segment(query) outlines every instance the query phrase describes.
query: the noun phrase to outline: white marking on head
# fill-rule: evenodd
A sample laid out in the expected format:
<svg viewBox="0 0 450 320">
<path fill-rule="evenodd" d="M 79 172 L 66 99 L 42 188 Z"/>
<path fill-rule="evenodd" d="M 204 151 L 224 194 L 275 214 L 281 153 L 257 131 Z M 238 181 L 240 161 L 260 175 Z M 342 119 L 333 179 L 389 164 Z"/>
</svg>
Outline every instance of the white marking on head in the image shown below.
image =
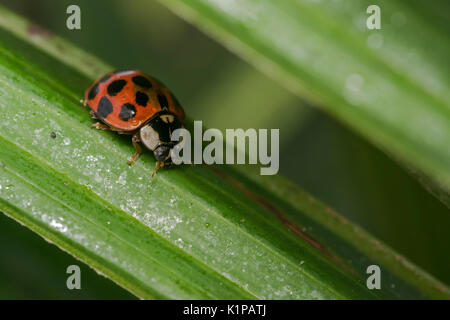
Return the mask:
<svg viewBox="0 0 450 320">
<path fill-rule="evenodd" d="M 174 116 L 169 114 L 165 115 L 160 115 L 160 119 L 161 118 L 163 122 L 168 123 L 172 123 L 174 120 Z"/>
<path fill-rule="evenodd" d="M 160 143 L 159 135 L 157 131 L 156 131 L 149 125 L 144 125 L 140 130 L 140 139 L 143 144 L 149 149 L 153 151 L 156 149 L 156 148 Z"/>
</svg>

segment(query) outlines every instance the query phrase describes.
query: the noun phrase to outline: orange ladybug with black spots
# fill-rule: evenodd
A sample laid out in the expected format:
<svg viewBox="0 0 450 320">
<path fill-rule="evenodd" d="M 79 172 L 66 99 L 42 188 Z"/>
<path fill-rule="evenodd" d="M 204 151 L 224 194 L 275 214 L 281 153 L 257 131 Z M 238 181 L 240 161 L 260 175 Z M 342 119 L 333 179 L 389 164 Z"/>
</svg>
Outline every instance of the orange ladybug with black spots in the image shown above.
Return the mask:
<svg viewBox="0 0 450 320">
<path fill-rule="evenodd" d="M 129 165 L 134 162 L 142 152 L 141 143 L 153 152 L 156 160 L 155 173 L 159 168 L 171 163 L 172 150 L 176 143 L 171 140 L 172 133 L 177 129 L 183 127 L 185 116 L 183 109 L 173 94 L 158 80 L 142 72 L 134 70 L 128 70 L 109 73 L 103 76 L 96 81 L 86 90 L 84 104 L 90 108 L 92 117 L 101 121 L 90 126 L 102 130 L 111 130 L 119 133 L 132 135 L 132 142 L 137 152 L 128 161 Z"/>
</svg>

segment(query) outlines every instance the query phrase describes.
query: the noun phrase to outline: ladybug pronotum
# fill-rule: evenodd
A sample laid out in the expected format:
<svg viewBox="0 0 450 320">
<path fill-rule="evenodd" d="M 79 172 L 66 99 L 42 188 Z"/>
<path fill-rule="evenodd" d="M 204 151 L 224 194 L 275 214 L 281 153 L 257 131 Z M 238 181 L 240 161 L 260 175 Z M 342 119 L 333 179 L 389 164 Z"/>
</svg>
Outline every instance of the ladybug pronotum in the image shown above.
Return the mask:
<svg viewBox="0 0 450 320">
<path fill-rule="evenodd" d="M 132 142 L 137 152 L 127 161 L 130 165 L 138 158 L 142 151 L 139 142 L 149 149 L 153 151 L 156 161 L 155 169 L 152 176 L 160 168 L 171 163 L 171 152 L 176 143 L 171 140 L 172 132 L 177 129 L 183 127 L 185 115 L 182 108 L 173 94 L 159 81 L 142 72 L 134 70 L 125 70 L 106 74 L 93 83 L 86 91 L 83 104 L 91 109 L 91 117 L 102 121 L 91 125 L 91 127 L 102 130 L 111 130 L 119 133 L 132 135 Z"/>
</svg>

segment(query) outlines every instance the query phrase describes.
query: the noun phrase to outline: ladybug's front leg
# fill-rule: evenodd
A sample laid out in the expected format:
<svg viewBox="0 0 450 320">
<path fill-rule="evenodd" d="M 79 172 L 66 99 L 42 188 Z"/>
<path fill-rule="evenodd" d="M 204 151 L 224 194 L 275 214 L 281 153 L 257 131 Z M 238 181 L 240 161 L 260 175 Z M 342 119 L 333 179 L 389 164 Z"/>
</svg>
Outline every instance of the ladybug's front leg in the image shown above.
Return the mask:
<svg viewBox="0 0 450 320">
<path fill-rule="evenodd" d="M 99 119 L 96 115 L 96 113 L 92 110 L 91 109 L 90 114 L 91 118 L 94 119 Z"/>
<path fill-rule="evenodd" d="M 159 169 L 164 167 L 165 166 L 165 162 L 163 161 L 156 161 L 154 170 L 152 174 L 152 178 L 153 178 L 155 174 Z"/>
<path fill-rule="evenodd" d="M 139 132 L 138 132 L 134 134 L 132 138 L 132 143 L 136 150 L 136 153 L 132 156 L 128 162 L 128 165 L 131 165 L 139 156 L 142 152 L 142 149 L 140 145 L 139 144 L 140 141 L 139 136 Z"/>
<path fill-rule="evenodd" d="M 91 128 L 95 128 L 95 129 L 108 131 L 112 130 L 109 126 L 99 122 L 95 123 L 90 125 Z"/>
</svg>

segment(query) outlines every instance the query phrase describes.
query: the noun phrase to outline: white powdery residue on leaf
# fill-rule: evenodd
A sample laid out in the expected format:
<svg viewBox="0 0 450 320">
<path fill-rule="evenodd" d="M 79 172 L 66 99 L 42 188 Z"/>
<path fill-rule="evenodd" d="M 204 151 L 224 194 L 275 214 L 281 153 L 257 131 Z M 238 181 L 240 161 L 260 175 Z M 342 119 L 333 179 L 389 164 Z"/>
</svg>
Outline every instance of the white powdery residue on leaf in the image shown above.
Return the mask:
<svg viewBox="0 0 450 320">
<path fill-rule="evenodd" d="M 311 298 L 317 300 L 324 300 L 325 298 L 321 293 L 316 290 L 312 290 L 310 293 Z"/>
<path fill-rule="evenodd" d="M 14 122 L 22 125 L 25 119 L 26 119 L 25 114 L 25 113 L 21 111 L 16 113 L 15 113 L 12 120 Z"/>
<path fill-rule="evenodd" d="M 103 176 L 98 172 L 100 171 L 96 171 L 94 175 L 94 180 L 98 183 L 102 183 L 107 187 L 109 183 L 108 180 L 103 178 Z"/>
<path fill-rule="evenodd" d="M 71 141 L 71 139 L 67 137 L 66 136 L 63 140 L 63 144 L 67 146 L 70 145 Z"/>
<path fill-rule="evenodd" d="M 131 195 L 127 194 L 124 196 L 127 198 L 125 207 L 121 205 L 122 210 L 126 211 L 127 213 L 131 213 L 134 217 L 139 219 L 140 217 L 140 213 L 141 209 L 143 206 L 143 199 L 140 197 L 136 197 L 132 198 Z"/>
<path fill-rule="evenodd" d="M 155 210 L 151 213 L 149 212 L 145 213 L 142 219 L 145 225 L 146 225 L 158 233 L 163 234 L 169 235 L 175 229 L 177 225 L 183 222 L 183 220 L 178 214 L 172 215 L 165 215 L 165 213 L 160 214 L 159 210 Z"/>
<path fill-rule="evenodd" d="M 43 213 L 39 215 L 41 216 L 40 217 L 43 222 L 49 225 L 60 232 L 64 233 L 68 231 L 68 229 L 67 225 L 64 224 L 64 218 L 60 217 L 54 217 L 44 213 Z"/>
<path fill-rule="evenodd" d="M 175 242 L 175 246 L 176 244 L 179 248 L 183 248 L 184 246 L 184 244 L 183 239 L 179 238 L 173 242 Z"/>
<path fill-rule="evenodd" d="M 204 239 L 207 241 L 204 241 L 210 245 L 210 246 L 215 247 L 217 246 L 217 237 L 216 233 L 210 230 L 204 232 Z M 228 241 L 228 245 L 223 253 L 224 255 L 228 255 L 228 253 L 229 247 L 231 243 L 231 239 L 229 243 Z M 232 238 L 231 236 L 230 239 Z"/>
<path fill-rule="evenodd" d="M 38 217 L 42 215 L 42 213 L 39 209 L 35 207 L 31 207 L 31 212 L 33 216 L 37 216 Z"/>
<path fill-rule="evenodd" d="M 86 239 L 86 234 L 82 232 L 78 233 L 74 233 L 73 232 L 72 237 L 76 242 L 80 243 L 84 243 Z"/>
<path fill-rule="evenodd" d="M 41 129 L 35 129 L 33 132 L 35 137 L 39 139 L 41 138 L 41 134 L 43 130 L 43 128 L 39 128 Z"/>
<path fill-rule="evenodd" d="M 31 200 L 27 199 L 23 199 L 22 202 L 22 206 L 25 208 L 29 207 L 31 204 L 32 203 Z M 1 185 L 0 188 L 1 190 Z"/>
<path fill-rule="evenodd" d="M 292 297 L 293 295 L 293 291 L 291 287 L 292 286 L 286 285 L 284 286 L 283 286 L 282 290 L 284 298 L 285 297 L 289 296 Z"/>
<path fill-rule="evenodd" d="M 124 185 L 128 182 L 126 181 L 127 173 L 126 171 L 125 171 L 123 172 L 121 173 L 123 174 L 121 174 L 116 182 L 117 183 L 123 185 Z"/>
<path fill-rule="evenodd" d="M 59 122 L 57 122 L 52 119 L 50 119 L 50 127 L 52 130 L 53 131 L 61 131 L 62 129 L 62 127 L 57 123 Z"/>
<path fill-rule="evenodd" d="M 89 155 L 85 157 L 85 160 L 88 162 L 94 162 L 98 161 L 98 158 L 92 155 Z"/>
<path fill-rule="evenodd" d="M 92 245 L 94 249 L 98 251 L 100 249 L 101 251 L 105 251 L 102 249 L 105 249 L 107 247 L 105 242 L 103 241 L 98 241 L 92 244 Z"/>
<path fill-rule="evenodd" d="M 98 240 L 98 235 L 87 232 L 86 231 L 85 227 L 81 226 L 77 224 L 72 221 L 69 222 L 71 223 L 67 223 L 70 227 L 68 231 L 69 234 L 72 239 L 80 244 L 85 247 L 90 247 L 91 249 Z M 107 248 L 111 245 L 108 244 L 107 245 L 102 251 L 103 253 L 107 252 Z"/>
<path fill-rule="evenodd" d="M 33 132 L 33 139 L 31 144 L 34 146 L 40 143 L 40 142 L 42 138 L 41 134 L 43 129 L 42 128 L 40 129 L 35 129 Z"/>
<path fill-rule="evenodd" d="M 20 192 L 16 192 L 14 186 L 9 179 L 4 179 L 0 180 L 0 190 L 2 197 L 6 200 L 16 199 L 16 201 L 19 201 L 21 199 L 20 196 Z"/>
<path fill-rule="evenodd" d="M 50 226 L 63 233 L 67 232 L 68 228 L 68 227 L 61 222 L 58 221 L 54 219 L 50 221 Z"/>
</svg>

